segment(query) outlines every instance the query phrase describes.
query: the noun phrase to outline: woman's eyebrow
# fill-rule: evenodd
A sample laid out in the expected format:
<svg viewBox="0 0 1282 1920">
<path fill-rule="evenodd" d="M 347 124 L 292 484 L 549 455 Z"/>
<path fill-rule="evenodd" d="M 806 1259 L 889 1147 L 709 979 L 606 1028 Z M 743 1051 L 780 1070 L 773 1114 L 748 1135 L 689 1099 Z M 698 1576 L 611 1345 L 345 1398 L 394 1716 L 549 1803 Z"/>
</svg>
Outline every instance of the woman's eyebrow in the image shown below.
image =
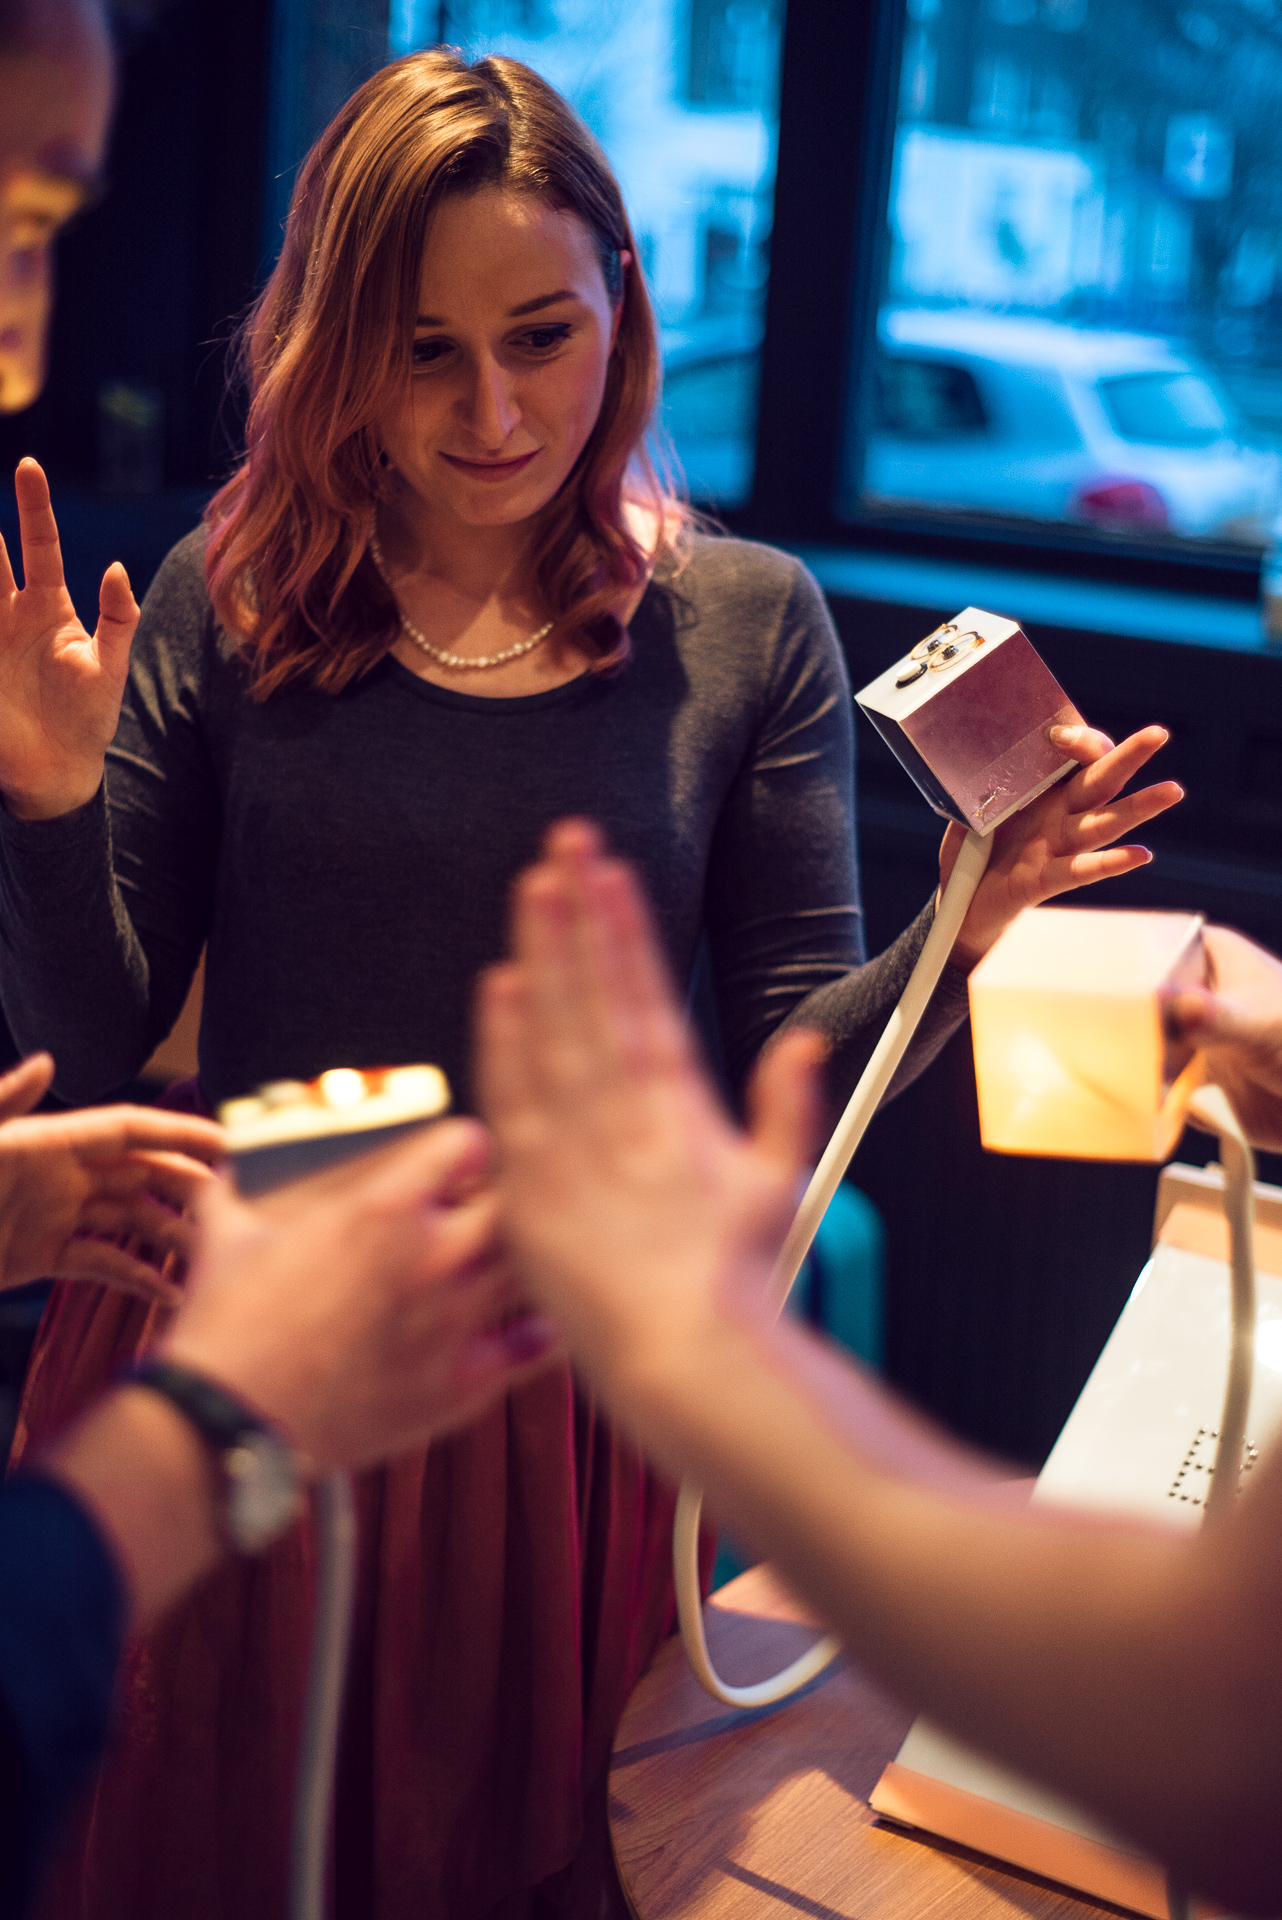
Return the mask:
<svg viewBox="0 0 1282 1920">
<path fill-rule="evenodd" d="M 561 289 L 524 302 L 509 310 L 508 318 L 523 317 L 556 303 L 568 300 L 577 300 L 581 297 L 571 289 Z M 444 327 L 447 322 L 435 316 L 420 314 L 416 316 L 416 327 Z"/>
</svg>

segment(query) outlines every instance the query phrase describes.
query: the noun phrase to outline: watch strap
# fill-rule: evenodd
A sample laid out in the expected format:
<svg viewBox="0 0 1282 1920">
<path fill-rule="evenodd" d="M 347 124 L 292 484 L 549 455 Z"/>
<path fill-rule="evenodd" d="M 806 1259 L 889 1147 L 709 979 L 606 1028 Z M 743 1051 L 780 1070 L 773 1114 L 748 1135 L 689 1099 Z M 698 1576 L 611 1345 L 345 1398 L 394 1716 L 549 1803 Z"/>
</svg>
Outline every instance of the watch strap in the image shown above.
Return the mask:
<svg viewBox="0 0 1282 1920">
<path fill-rule="evenodd" d="M 237 1446 L 248 1434 L 274 1432 L 267 1422 L 234 1396 L 205 1377 L 177 1364 L 150 1355 L 132 1364 L 123 1374 L 122 1384 L 143 1385 L 163 1395 L 182 1413 L 209 1447 L 221 1455 Z"/>
<path fill-rule="evenodd" d="M 229 1544 L 238 1551 L 257 1555 L 293 1524 L 302 1506 L 302 1473 L 299 1460 L 287 1440 L 274 1426 L 213 1381 L 170 1361 L 149 1357 L 133 1365 L 124 1376 L 124 1383 L 141 1386 L 166 1398 L 184 1418 L 206 1448 L 221 1485 L 221 1527 Z"/>
</svg>

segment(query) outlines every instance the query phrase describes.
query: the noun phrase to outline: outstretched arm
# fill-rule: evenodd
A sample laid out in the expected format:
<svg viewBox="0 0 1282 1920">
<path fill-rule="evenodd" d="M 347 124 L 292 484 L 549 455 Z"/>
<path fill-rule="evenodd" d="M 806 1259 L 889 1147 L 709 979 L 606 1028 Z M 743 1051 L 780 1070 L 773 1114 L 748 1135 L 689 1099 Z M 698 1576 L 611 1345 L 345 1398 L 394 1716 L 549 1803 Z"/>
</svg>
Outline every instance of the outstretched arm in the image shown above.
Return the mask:
<svg viewBox="0 0 1282 1920">
<path fill-rule="evenodd" d="M 1282 1843 L 1274 1801 L 1282 1758 L 1282 1645 L 1273 1625 L 1282 1599 L 1282 1455 L 1266 1461 L 1234 1519 L 1213 1539 L 1022 1508 L 961 1450 L 905 1415 L 875 1382 L 789 1322 L 770 1324 L 762 1297 L 811 1142 L 813 1043 L 791 1035 L 768 1055 L 756 1086 L 752 1133 L 740 1136 L 721 1114 L 688 1045 L 630 874 L 603 856 L 590 828 L 565 826 L 517 893 L 514 963 L 487 977 L 480 1002 L 480 1084 L 502 1154 L 504 1227 L 535 1295 L 561 1321 L 575 1357 L 666 1470 L 695 1477 L 718 1510 L 763 1551 L 897 1690 L 972 1742 L 1066 1790 L 1133 1835 L 1202 1891 L 1263 1911 L 1282 1898 Z"/>
</svg>

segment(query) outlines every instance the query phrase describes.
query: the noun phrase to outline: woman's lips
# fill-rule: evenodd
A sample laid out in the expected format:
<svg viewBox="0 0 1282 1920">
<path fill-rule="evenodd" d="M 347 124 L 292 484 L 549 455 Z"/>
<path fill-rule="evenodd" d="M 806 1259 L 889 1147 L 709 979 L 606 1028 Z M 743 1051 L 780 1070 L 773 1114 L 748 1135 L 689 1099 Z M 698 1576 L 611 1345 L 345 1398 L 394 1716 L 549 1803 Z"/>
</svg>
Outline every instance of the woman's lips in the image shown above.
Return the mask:
<svg viewBox="0 0 1282 1920">
<path fill-rule="evenodd" d="M 489 483 L 500 481 L 519 473 L 535 458 L 540 450 L 536 449 L 529 453 L 511 460 L 496 462 L 484 462 L 472 461 L 446 453 L 441 456 L 452 466 L 470 477 Z"/>
</svg>

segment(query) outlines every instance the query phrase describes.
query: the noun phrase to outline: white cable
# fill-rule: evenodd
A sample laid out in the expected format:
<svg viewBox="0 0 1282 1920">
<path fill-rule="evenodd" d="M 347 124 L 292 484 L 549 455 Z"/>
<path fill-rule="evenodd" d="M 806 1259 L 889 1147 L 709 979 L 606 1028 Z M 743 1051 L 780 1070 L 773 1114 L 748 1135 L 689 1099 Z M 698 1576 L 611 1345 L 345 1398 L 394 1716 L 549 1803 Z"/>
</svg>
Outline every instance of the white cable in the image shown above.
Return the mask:
<svg viewBox="0 0 1282 1920">
<path fill-rule="evenodd" d="M 1253 1377 L 1256 1327 L 1256 1290 L 1253 1251 L 1254 1209 L 1254 1156 L 1223 1089 L 1210 1085 L 1199 1088 L 1190 1101 L 1190 1113 L 1219 1136 L 1225 1183 L 1225 1210 L 1229 1226 L 1231 1282 L 1231 1325 L 1228 1373 L 1206 1515 L 1217 1518 L 1230 1510 L 1240 1479 Z"/>
<path fill-rule="evenodd" d="M 318 1564 L 316 1617 L 295 1795 L 290 1908 L 291 1920 L 325 1920 L 328 1848 L 340 1719 L 350 1637 L 355 1584 L 356 1526 L 352 1483 L 348 1474 L 336 1473 L 319 1482 L 315 1494 Z"/>
<path fill-rule="evenodd" d="M 769 1289 L 776 1313 L 781 1311 L 836 1190 L 914 1034 L 939 979 L 988 862 L 993 840 L 970 830 L 966 836 L 917 963 L 804 1194 L 772 1275 Z M 777 1702 L 797 1691 L 828 1665 L 841 1648 L 836 1636 L 826 1635 L 789 1666 L 770 1679 L 748 1686 L 734 1687 L 721 1680 L 711 1662 L 705 1636 L 697 1551 L 703 1491 L 686 1481 L 679 1491 L 673 1534 L 674 1580 L 681 1633 L 690 1666 L 707 1692 L 728 1705 L 748 1708 Z"/>
<path fill-rule="evenodd" d="M 1230 1349 L 1225 1393 L 1219 1426 L 1215 1461 L 1205 1508 L 1206 1518 L 1218 1525 L 1231 1508 L 1239 1486 L 1253 1378 L 1256 1324 L 1256 1295 L 1253 1240 L 1254 1216 L 1254 1160 L 1252 1150 L 1221 1087 L 1210 1085 L 1199 1088 L 1190 1101 L 1190 1113 L 1219 1137 L 1225 1181 L 1225 1206 L 1230 1238 L 1231 1302 Z M 1175 1875 L 1168 1872 L 1166 1879 L 1167 1920 L 1195 1920 L 1195 1898 Z"/>
<path fill-rule="evenodd" d="M 1196 1920 L 1194 1898 L 1173 1874 L 1167 1873 L 1165 1883 L 1168 1920 Z"/>
</svg>

